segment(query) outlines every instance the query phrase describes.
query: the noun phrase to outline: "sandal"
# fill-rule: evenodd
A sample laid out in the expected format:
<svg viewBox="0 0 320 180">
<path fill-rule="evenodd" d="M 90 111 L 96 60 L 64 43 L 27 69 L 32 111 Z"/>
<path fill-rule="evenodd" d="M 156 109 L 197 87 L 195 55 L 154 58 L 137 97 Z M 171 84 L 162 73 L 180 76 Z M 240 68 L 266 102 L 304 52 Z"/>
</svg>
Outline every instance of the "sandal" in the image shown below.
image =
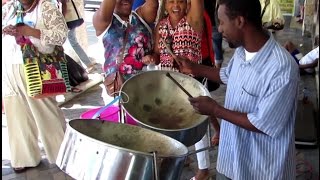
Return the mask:
<svg viewBox="0 0 320 180">
<path fill-rule="evenodd" d="M 29 168 L 25 167 L 16 167 L 18 168 L 13 168 L 14 172 L 16 173 L 20 173 L 24 172 Z"/>
<path fill-rule="evenodd" d="M 12 167 L 13 171 L 16 173 L 22 173 L 31 168 L 32 168 L 36 167 L 40 165 L 41 161 L 35 166 L 29 167 Z"/>
<path fill-rule="evenodd" d="M 83 91 L 83 90 L 76 87 L 72 87 L 71 90 L 71 92 L 75 93 L 79 93 Z"/>
</svg>

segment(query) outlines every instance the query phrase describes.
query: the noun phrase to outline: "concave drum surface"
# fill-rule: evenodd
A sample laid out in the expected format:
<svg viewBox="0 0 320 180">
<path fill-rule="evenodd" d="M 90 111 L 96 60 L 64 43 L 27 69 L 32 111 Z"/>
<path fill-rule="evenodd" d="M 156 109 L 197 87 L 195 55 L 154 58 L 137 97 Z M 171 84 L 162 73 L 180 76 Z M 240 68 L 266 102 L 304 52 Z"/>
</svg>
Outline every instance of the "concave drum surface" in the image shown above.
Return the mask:
<svg viewBox="0 0 320 180">
<path fill-rule="evenodd" d="M 56 162 L 59 168 L 74 178 L 79 180 L 81 179 L 122 180 L 126 179 L 139 180 L 147 180 L 154 179 L 154 157 L 152 152 L 157 151 L 156 164 L 160 180 L 179 179 L 181 174 L 188 151 L 187 147 L 176 140 L 162 134 L 141 127 L 104 121 L 81 119 L 77 120 L 71 120 L 67 125 L 67 129 Z"/>
<path fill-rule="evenodd" d="M 191 146 L 197 142 L 203 137 L 207 130 L 208 124 L 208 117 L 197 113 L 195 111 L 188 100 L 188 96 L 165 74 L 169 72 L 172 77 L 194 97 L 201 96 L 210 96 L 210 94 L 206 88 L 199 82 L 195 79 L 187 75 L 181 73 L 169 71 L 149 71 L 138 74 L 127 80 L 123 85 L 121 89 L 121 95 L 124 101 L 128 100 L 126 94 L 129 98 L 127 103 L 123 103 L 122 108 L 142 126 L 159 132 L 169 136 L 181 142 L 187 146 Z"/>
</svg>

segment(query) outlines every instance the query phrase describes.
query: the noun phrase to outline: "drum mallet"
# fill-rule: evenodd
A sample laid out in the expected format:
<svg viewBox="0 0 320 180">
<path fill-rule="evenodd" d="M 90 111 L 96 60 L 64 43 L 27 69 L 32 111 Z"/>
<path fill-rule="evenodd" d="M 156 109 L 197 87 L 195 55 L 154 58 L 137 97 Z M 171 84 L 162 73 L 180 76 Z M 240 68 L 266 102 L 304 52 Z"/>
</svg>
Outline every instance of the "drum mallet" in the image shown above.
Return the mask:
<svg viewBox="0 0 320 180">
<path fill-rule="evenodd" d="M 166 76 L 170 78 L 176 85 L 188 95 L 188 97 L 193 98 L 193 96 L 184 88 L 171 76 L 169 72 L 165 74 L 167 75 Z"/>
</svg>

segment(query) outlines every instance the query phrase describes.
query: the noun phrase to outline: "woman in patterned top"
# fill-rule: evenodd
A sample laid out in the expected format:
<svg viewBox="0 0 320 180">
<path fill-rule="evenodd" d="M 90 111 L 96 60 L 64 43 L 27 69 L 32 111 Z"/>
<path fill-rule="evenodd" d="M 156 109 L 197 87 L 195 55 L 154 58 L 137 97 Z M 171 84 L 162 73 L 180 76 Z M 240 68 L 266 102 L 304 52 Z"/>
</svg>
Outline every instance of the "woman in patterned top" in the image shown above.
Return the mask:
<svg viewBox="0 0 320 180">
<path fill-rule="evenodd" d="M 103 0 L 99 9 L 95 13 L 93 17 L 93 24 L 96 31 L 96 35 L 101 37 L 104 48 L 104 54 L 105 62 L 103 67 L 106 76 L 106 80 L 111 79 L 118 70 L 121 74 L 125 80 L 142 70 L 144 65 L 141 61 L 142 57 L 151 53 L 152 47 L 152 32 L 149 26 L 154 23 L 157 14 L 158 0 L 148 0 L 134 11 L 132 9 L 133 0 Z"/>
<path fill-rule="evenodd" d="M 204 4 L 203 0 L 190 0 L 188 3 L 187 0 L 165 0 L 164 3 L 167 16 L 161 19 L 157 25 L 155 31 L 154 30 L 155 45 L 153 54 L 144 57 L 143 62 L 147 64 L 153 63 L 158 64 L 162 70 L 169 70 L 178 71 L 175 66 L 175 61 L 173 56 L 183 56 L 196 63 L 201 63 L 202 59 L 201 50 L 201 43 L 204 20 L 203 21 Z M 201 180 L 209 178 L 209 168 L 210 164 L 209 153 L 208 151 L 197 153 L 198 167 L 199 169 L 196 176 L 191 179 Z M 200 149 L 206 147 L 208 144 L 208 135 L 206 134 L 200 141 L 195 144 L 195 149 Z M 170 51 L 172 51 L 172 55 Z"/>
<path fill-rule="evenodd" d="M 7 121 L 11 159 L 11 165 L 16 172 L 21 172 L 25 170 L 29 167 L 35 167 L 40 163 L 41 159 L 40 149 L 38 145 L 38 138 L 41 140 L 48 159 L 50 163 L 55 163 L 58 152 L 63 139 L 65 128 L 65 119 L 63 113 L 54 98 L 35 99 L 28 96 L 27 92 L 23 67 L 23 61 L 21 47 L 16 43 L 23 37 L 31 41 L 38 49 L 43 54 L 51 53 L 56 45 L 62 46 L 66 39 L 68 30 L 64 19 L 58 8 L 54 4 L 47 0 L 20 0 L 18 1 L 11 1 L 5 5 L 2 18 L 3 22 L 2 35 L 2 66 L 3 92 L 4 107 Z M 22 12 L 23 20 L 21 24 L 17 24 L 17 19 L 22 20 L 16 16 Z M 17 14 L 17 7 L 23 8 Z"/>
<path fill-rule="evenodd" d="M 198 13 L 204 11 L 203 0 L 190 0 L 190 3 L 188 4 L 187 0 L 164 0 L 165 8 L 167 16 L 160 20 L 160 22 L 158 23 L 154 32 L 155 41 L 154 54 L 147 56 L 142 60 L 146 63 L 153 62 L 160 65 L 162 69 L 173 69 L 174 63 L 174 59 L 165 46 L 169 46 L 172 52 L 177 56 L 182 56 L 187 58 L 194 62 L 201 63 L 201 41 L 203 26 L 203 13 Z"/>
</svg>

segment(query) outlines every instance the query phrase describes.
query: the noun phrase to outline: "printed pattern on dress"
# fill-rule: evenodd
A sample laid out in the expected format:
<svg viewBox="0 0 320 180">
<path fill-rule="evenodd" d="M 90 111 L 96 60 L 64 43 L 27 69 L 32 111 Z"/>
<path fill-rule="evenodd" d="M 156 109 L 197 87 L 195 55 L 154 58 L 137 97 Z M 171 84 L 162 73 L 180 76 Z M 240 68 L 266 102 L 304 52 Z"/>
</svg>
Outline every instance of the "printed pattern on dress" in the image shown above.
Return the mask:
<svg viewBox="0 0 320 180">
<path fill-rule="evenodd" d="M 178 24 L 175 28 L 172 27 L 169 18 L 164 19 L 160 21 L 159 30 L 159 34 L 160 38 L 158 44 L 159 42 L 160 62 L 162 68 L 171 68 L 174 66 L 174 62 L 172 56 L 167 52 L 165 44 L 163 42 L 167 43 L 175 55 L 180 56 L 186 57 L 192 61 L 197 63 L 201 62 L 201 34 L 197 33 L 190 25 L 186 20 L 186 17 L 182 18 Z"/>
<path fill-rule="evenodd" d="M 152 47 L 152 38 L 151 34 L 148 29 L 145 25 L 140 19 L 136 13 L 132 13 L 132 18 L 129 26 L 128 27 L 121 22 L 119 20 L 114 14 L 113 18 L 112 23 L 108 30 L 103 37 L 103 42 L 105 50 L 104 54 L 105 60 L 103 69 L 107 76 L 118 71 L 124 76 L 125 80 L 142 70 L 144 64 L 141 61 L 142 57 L 151 53 Z M 122 56 L 122 52 L 124 37 L 126 32 L 128 33 L 124 53 Z"/>
</svg>

